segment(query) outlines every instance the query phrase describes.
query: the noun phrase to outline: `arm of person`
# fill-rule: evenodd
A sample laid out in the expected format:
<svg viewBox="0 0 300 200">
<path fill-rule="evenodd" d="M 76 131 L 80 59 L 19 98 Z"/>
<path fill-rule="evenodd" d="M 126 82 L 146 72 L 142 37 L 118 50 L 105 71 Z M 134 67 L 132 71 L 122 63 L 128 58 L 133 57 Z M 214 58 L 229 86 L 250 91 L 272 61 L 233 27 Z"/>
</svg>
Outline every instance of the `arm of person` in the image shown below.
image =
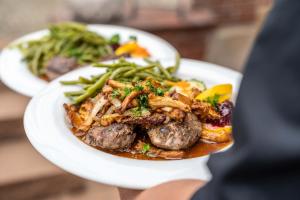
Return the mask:
<svg viewBox="0 0 300 200">
<path fill-rule="evenodd" d="M 233 117 L 233 130 L 235 145 L 229 151 L 212 156 L 208 164 L 214 178 L 193 196 L 192 200 L 204 199 L 209 200 L 251 200 L 270 199 L 274 200 L 291 199 L 298 199 L 300 180 L 300 107 L 300 28 L 299 24 L 300 12 L 300 0 L 277 0 L 265 23 L 262 31 L 257 38 L 247 64 Z"/>
<path fill-rule="evenodd" d="M 213 179 L 192 196 L 192 200 L 254 200 L 270 199 L 274 200 L 291 199 L 299 199 L 300 171 L 300 83 L 300 0 L 277 0 L 272 11 L 269 16 L 262 31 L 258 37 L 249 58 L 237 101 L 233 119 L 233 132 L 235 143 L 231 149 L 225 152 L 211 156 L 208 165 L 213 175 Z M 175 188 L 170 182 L 142 193 L 139 200 L 158 199 L 173 199 L 182 199 L 187 198 L 196 187 L 185 190 L 186 182 L 178 182 Z"/>
</svg>

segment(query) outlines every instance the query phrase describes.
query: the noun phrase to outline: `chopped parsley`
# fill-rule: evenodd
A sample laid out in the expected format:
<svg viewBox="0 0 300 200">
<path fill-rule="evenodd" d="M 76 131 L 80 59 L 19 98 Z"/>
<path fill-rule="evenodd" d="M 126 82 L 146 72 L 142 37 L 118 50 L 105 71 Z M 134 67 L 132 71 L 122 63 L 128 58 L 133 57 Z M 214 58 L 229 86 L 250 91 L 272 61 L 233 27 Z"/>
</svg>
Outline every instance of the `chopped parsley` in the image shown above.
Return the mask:
<svg viewBox="0 0 300 200">
<path fill-rule="evenodd" d="M 132 35 L 128 37 L 130 38 L 129 39 L 133 41 L 137 41 L 137 37 L 133 35 Z"/>
<path fill-rule="evenodd" d="M 142 114 L 142 112 L 140 108 L 139 107 L 135 107 L 135 108 L 130 109 L 130 111 L 134 117 L 140 117 Z"/>
<path fill-rule="evenodd" d="M 115 98 L 119 96 L 120 96 L 120 92 L 119 91 L 115 89 L 115 90 L 112 91 L 112 97 Z"/>
<path fill-rule="evenodd" d="M 144 144 L 142 150 L 143 155 L 144 154 L 150 150 L 150 144 Z"/>
<path fill-rule="evenodd" d="M 134 117 L 138 117 L 141 116 L 142 113 L 140 108 L 139 107 L 135 107 L 135 108 L 130 109 L 130 111 Z"/>
<path fill-rule="evenodd" d="M 210 103 L 214 108 L 217 108 L 218 102 L 220 98 L 220 95 L 216 94 L 212 97 L 208 97 L 206 100 L 206 102 Z"/>
<path fill-rule="evenodd" d="M 145 88 L 144 87 L 140 85 L 137 85 L 133 88 L 125 87 L 124 90 L 124 96 L 121 98 L 123 99 L 129 95 L 132 91 L 141 91 Z"/>
<path fill-rule="evenodd" d="M 124 95 L 125 97 L 129 95 L 132 91 L 132 89 L 127 87 L 124 88 L 124 92 L 125 94 Z"/>
<path fill-rule="evenodd" d="M 157 88 L 155 94 L 159 96 L 163 96 L 164 95 L 164 91 L 160 88 Z"/>
<path fill-rule="evenodd" d="M 120 35 L 118 34 L 116 34 L 112 36 L 109 41 L 110 44 L 119 44 L 120 40 Z"/>
<path fill-rule="evenodd" d="M 126 87 L 124 89 L 124 93 L 120 98 L 122 101 L 124 99 L 132 92 L 132 88 Z"/>
<path fill-rule="evenodd" d="M 142 91 L 144 88 L 144 87 L 140 85 L 136 85 L 134 88 L 134 90 L 138 91 Z"/>
<path fill-rule="evenodd" d="M 146 82 L 146 84 L 149 88 L 151 92 L 152 92 L 156 95 L 159 96 L 163 96 L 164 94 L 164 92 L 162 88 L 155 88 L 149 80 Z"/>
<path fill-rule="evenodd" d="M 144 115 L 149 115 L 151 114 L 148 109 L 139 107 L 137 107 L 130 109 L 130 110 L 132 114 L 132 116 L 137 117 L 146 116 Z"/>
<path fill-rule="evenodd" d="M 148 95 L 146 94 L 142 94 L 138 96 L 139 107 L 142 108 L 148 108 Z"/>
</svg>

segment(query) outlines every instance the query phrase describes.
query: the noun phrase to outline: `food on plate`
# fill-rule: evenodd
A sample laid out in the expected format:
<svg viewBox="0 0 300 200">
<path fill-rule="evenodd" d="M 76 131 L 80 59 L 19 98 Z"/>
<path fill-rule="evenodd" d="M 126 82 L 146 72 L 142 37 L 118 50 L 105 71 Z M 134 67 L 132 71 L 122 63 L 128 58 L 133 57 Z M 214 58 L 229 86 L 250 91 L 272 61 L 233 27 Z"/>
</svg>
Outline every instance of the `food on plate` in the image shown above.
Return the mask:
<svg viewBox="0 0 300 200">
<path fill-rule="evenodd" d="M 49 33 L 42 38 L 19 43 L 14 46 L 20 49 L 23 55 L 23 59 L 27 64 L 29 70 L 35 75 L 49 81 L 80 66 L 92 63 L 123 56 L 130 57 L 140 57 L 145 58 L 150 56 L 148 50 L 140 46 L 135 36 L 130 37 L 127 42 L 121 44 L 120 37 L 117 33 L 109 38 L 106 38 L 88 29 L 86 25 L 72 22 L 67 22 L 63 23 L 55 24 L 49 26 Z"/>
<path fill-rule="evenodd" d="M 201 123 L 198 119 L 196 115 L 188 112 L 183 119 L 177 120 L 176 119 L 166 123 L 163 122 L 161 125 L 149 128 L 148 133 L 151 142 L 154 146 L 169 150 L 175 150 L 186 149 L 190 147 L 196 143 L 199 139 L 201 135 Z"/>
<path fill-rule="evenodd" d="M 89 130 L 85 138 L 85 143 L 87 143 L 93 146 L 98 146 L 102 148 L 112 150 L 119 149 L 123 149 L 130 146 L 133 142 L 135 138 L 136 134 L 133 130 L 133 126 L 131 125 L 118 123 L 114 123 L 109 126 L 93 125 Z"/>
<path fill-rule="evenodd" d="M 179 56 L 173 66 L 164 68 L 160 62 L 146 59 L 146 65 L 140 65 L 122 58 L 110 64 L 104 63 L 98 63 L 93 66 L 106 68 L 106 72 L 100 75 L 94 75 L 89 78 L 79 77 L 78 80 L 60 81 L 65 85 L 79 85 L 80 90 L 66 92 L 65 96 L 70 99 L 70 103 L 64 103 L 67 119 L 71 126 L 73 133 L 85 143 L 98 149 L 116 155 L 139 159 L 181 159 L 202 156 L 219 150 L 232 143 L 231 130 L 231 121 L 233 105 L 230 99 L 232 95 L 232 86 L 228 84 L 217 85 L 207 89 L 206 85 L 202 81 L 194 80 L 182 80 L 174 75 L 180 64 Z"/>
</svg>

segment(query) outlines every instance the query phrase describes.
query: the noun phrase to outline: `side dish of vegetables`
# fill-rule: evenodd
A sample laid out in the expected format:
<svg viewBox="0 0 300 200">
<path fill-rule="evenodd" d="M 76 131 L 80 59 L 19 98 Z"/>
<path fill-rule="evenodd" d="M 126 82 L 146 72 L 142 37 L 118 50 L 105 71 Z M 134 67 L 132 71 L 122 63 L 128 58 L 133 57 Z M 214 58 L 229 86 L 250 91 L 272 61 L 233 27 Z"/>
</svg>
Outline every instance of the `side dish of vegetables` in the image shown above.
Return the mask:
<svg viewBox="0 0 300 200">
<path fill-rule="evenodd" d="M 146 58 L 145 60 L 148 64 L 144 66 L 139 65 L 133 62 L 125 61 L 127 60 L 121 57 L 118 61 L 111 64 L 103 63 L 97 63 L 93 65 L 95 67 L 106 68 L 106 72 L 102 74 L 93 76 L 89 78 L 79 77 L 78 80 L 64 81 L 60 81 L 64 85 L 78 85 L 82 87 L 82 90 L 77 91 L 73 92 L 66 92 L 65 95 L 71 99 L 75 103 L 80 103 L 86 99 L 95 96 L 97 92 L 99 92 L 105 84 L 107 80 L 115 80 L 123 82 L 129 82 L 131 81 L 136 82 L 142 80 L 144 80 L 148 77 L 158 81 L 168 80 L 171 81 L 176 81 L 180 79 L 173 75 L 177 70 L 180 64 L 180 58 L 177 54 L 175 65 L 165 68 L 157 61 L 152 61 Z"/>
<path fill-rule="evenodd" d="M 136 37 L 134 36 L 129 37 L 127 42 L 120 44 L 120 35 L 117 33 L 109 38 L 106 38 L 94 32 L 89 30 L 87 26 L 83 24 L 71 22 L 66 22 L 64 23 L 55 24 L 48 26 L 49 33 L 39 39 L 19 43 L 15 45 L 22 53 L 23 59 L 27 64 L 29 69 L 34 75 L 49 81 L 80 66 L 86 65 L 92 63 L 119 57 L 121 56 L 132 57 L 141 57 L 145 58 L 150 56 L 148 50 L 140 46 Z"/>
</svg>

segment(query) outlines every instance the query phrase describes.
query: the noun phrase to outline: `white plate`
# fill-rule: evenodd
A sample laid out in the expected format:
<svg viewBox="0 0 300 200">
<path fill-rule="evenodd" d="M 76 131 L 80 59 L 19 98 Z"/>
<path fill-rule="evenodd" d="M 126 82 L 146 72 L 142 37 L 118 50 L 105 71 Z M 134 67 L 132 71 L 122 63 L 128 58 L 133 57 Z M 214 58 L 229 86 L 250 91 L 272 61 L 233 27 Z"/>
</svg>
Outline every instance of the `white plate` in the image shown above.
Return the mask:
<svg viewBox="0 0 300 200">
<path fill-rule="evenodd" d="M 21 52 L 17 49 L 5 48 L 0 55 L 0 77 L 3 82 L 9 87 L 17 92 L 27 96 L 33 96 L 39 92 L 43 88 L 49 83 L 33 75 L 28 69 L 25 62 L 22 61 L 22 56 Z M 176 49 L 164 40 L 152 34 L 142 31 L 135 29 L 120 26 L 106 25 L 88 25 L 88 29 L 95 32 L 100 34 L 106 37 L 110 37 L 114 34 L 118 33 L 121 37 L 121 42 L 128 41 L 129 36 L 133 35 L 138 37 L 139 44 L 146 48 L 154 59 L 169 58 L 175 58 Z M 47 29 L 41 31 L 35 32 L 27 35 L 17 40 L 12 43 L 31 40 L 40 38 L 48 33 Z"/>
<path fill-rule="evenodd" d="M 94 74 L 102 73 L 104 69 L 89 67 L 78 69 L 63 76 L 53 81 L 41 92 L 31 100 L 26 110 L 24 118 L 24 125 L 27 136 L 34 147 L 45 157 L 50 161 L 67 171 L 84 178 L 103 183 L 127 188 L 140 189 L 144 189 L 158 184 L 167 181 L 186 178 L 209 180 L 211 176 L 206 166 L 208 156 L 189 159 L 170 161 L 148 161 L 138 160 L 115 156 L 95 149 L 85 144 L 74 136 L 68 127 L 65 117 L 65 113 L 62 104 L 69 101 L 63 95 L 63 91 L 68 91 L 78 88 L 67 86 L 63 86 L 58 82 L 61 80 L 70 80 L 75 79 L 79 76 L 88 76 Z M 231 83 L 234 88 L 234 92 L 236 95 L 241 77 L 240 73 L 211 64 L 194 60 L 182 59 L 182 63 L 179 71 L 178 76 L 185 79 L 196 78 L 204 81 L 209 86 L 222 83 Z M 165 60 L 161 62 L 164 65 L 170 65 L 174 62 Z M 142 62 L 142 60 L 136 60 L 136 62 Z"/>
</svg>

